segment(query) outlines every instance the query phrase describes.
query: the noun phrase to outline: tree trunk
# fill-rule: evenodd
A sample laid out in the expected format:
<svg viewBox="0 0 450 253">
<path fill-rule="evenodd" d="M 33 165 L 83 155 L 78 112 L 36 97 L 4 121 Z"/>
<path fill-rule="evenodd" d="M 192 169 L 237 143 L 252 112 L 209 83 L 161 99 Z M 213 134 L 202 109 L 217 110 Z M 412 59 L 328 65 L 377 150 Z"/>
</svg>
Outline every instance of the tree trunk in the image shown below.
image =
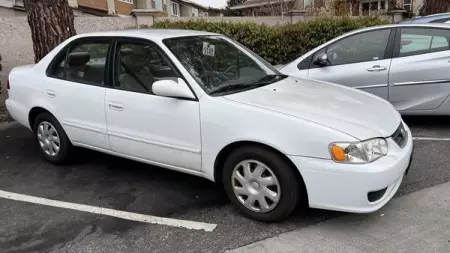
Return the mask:
<svg viewBox="0 0 450 253">
<path fill-rule="evenodd" d="M 450 6 L 450 2 L 447 0 L 425 0 L 423 5 L 420 10 L 420 15 L 422 16 L 434 14 L 447 12 L 448 11 Z"/>
<path fill-rule="evenodd" d="M 37 63 L 53 49 L 58 45 L 70 37 L 76 35 L 76 32 L 74 26 L 74 15 L 72 10 L 69 6 L 67 0 L 24 0 L 24 4 L 26 11 L 29 25 L 31 29 L 34 53 L 35 53 L 35 62 Z"/>
</svg>

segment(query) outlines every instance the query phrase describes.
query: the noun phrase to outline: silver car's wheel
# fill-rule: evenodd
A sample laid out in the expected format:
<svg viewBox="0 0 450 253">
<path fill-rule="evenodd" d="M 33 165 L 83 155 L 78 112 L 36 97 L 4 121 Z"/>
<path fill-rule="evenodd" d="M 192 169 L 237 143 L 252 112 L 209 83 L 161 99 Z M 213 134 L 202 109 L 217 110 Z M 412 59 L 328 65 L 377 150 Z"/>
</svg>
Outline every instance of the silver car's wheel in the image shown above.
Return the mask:
<svg viewBox="0 0 450 253">
<path fill-rule="evenodd" d="M 244 160 L 236 165 L 232 173 L 232 188 L 235 195 L 241 204 L 252 211 L 265 213 L 271 211 L 278 205 L 281 194 L 281 188 L 278 180 L 275 174 L 268 166 L 261 162 L 256 160 Z"/>
<path fill-rule="evenodd" d="M 40 146 L 43 152 L 47 155 L 51 157 L 56 157 L 59 153 L 61 148 L 61 144 L 59 135 L 56 128 L 49 122 L 45 121 L 43 121 L 38 125 L 37 132 L 37 136 L 39 143 Z"/>
</svg>

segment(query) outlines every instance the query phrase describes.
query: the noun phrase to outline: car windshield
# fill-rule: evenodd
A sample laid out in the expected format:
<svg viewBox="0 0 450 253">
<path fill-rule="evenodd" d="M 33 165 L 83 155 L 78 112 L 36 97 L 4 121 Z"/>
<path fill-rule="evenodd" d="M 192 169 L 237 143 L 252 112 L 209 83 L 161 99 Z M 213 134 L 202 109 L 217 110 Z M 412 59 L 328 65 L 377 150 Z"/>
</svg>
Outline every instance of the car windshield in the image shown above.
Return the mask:
<svg viewBox="0 0 450 253">
<path fill-rule="evenodd" d="M 224 36 L 191 36 L 187 37 L 182 37 L 165 39 L 164 43 L 208 95 L 223 95 L 238 92 L 255 88 L 270 84 L 280 80 L 286 77 L 279 72 L 271 65 L 260 57 L 237 42 Z"/>
</svg>

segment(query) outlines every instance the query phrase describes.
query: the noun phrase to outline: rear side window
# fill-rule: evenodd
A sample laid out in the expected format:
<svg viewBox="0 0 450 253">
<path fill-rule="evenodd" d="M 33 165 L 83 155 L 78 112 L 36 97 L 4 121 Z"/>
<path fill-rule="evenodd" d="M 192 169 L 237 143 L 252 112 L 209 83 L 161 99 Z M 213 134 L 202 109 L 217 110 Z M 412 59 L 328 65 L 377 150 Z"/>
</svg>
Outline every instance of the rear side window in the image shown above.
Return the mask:
<svg viewBox="0 0 450 253">
<path fill-rule="evenodd" d="M 450 31 L 445 29 L 414 28 L 402 28 L 400 36 L 399 55 L 401 57 L 418 55 L 437 52 L 443 51 L 450 50 L 450 46 L 449 42 L 450 36 Z"/>
<path fill-rule="evenodd" d="M 49 75 L 56 78 L 66 79 L 65 80 L 96 85 L 103 85 L 105 76 L 106 62 L 110 45 L 109 41 L 94 41 L 90 40 L 85 42 L 76 42 L 60 53 L 56 57 L 49 69 Z"/>
</svg>

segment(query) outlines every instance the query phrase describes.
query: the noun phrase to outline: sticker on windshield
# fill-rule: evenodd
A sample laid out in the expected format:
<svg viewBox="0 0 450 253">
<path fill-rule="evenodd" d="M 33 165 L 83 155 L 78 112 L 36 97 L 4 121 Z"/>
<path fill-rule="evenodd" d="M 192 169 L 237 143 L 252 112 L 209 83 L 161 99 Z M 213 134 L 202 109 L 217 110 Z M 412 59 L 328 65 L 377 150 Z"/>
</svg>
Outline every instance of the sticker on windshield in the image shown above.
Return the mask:
<svg viewBox="0 0 450 253">
<path fill-rule="evenodd" d="M 210 44 L 206 42 L 203 42 L 203 55 L 210 56 L 215 56 L 215 45 Z"/>
</svg>

